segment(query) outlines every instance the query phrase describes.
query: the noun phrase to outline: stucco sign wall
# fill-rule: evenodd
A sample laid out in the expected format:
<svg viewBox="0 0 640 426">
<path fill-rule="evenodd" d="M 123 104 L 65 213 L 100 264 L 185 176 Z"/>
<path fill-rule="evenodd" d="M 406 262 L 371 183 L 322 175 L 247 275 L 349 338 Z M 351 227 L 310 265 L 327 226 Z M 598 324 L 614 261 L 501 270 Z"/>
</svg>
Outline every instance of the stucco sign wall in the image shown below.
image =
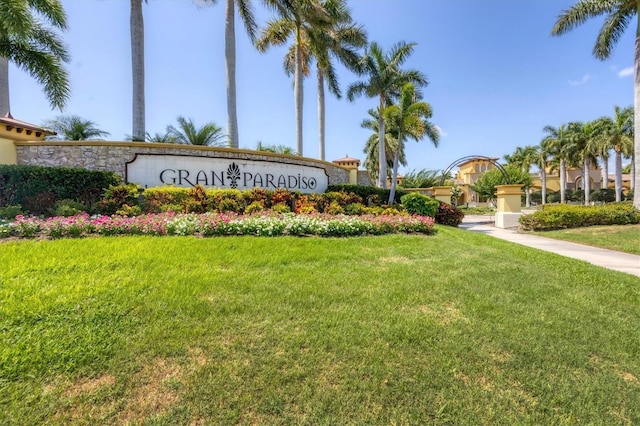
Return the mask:
<svg viewBox="0 0 640 426">
<path fill-rule="evenodd" d="M 307 193 L 324 193 L 329 185 L 329 178 L 324 168 L 293 164 L 274 163 L 265 161 L 236 158 L 217 158 L 181 155 L 137 154 L 134 159 L 126 164 L 126 181 L 150 187 L 166 185 L 172 185 L 180 187 L 190 187 L 197 185 L 227 189 L 237 189 L 241 190 L 255 188 L 275 189 L 280 188 Z"/>
</svg>

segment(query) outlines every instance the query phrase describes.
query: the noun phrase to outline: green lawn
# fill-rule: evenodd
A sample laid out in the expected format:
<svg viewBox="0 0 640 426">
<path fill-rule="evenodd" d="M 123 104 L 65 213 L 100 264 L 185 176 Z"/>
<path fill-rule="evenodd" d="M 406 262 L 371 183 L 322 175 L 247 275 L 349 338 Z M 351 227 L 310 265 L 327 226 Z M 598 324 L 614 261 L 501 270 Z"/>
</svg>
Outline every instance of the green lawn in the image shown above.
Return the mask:
<svg viewBox="0 0 640 426">
<path fill-rule="evenodd" d="M 559 230 L 533 233 L 541 236 L 599 247 L 614 250 L 640 255 L 640 225 L 613 225 L 611 226 L 597 226 Z"/>
<path fill-rule="evenodd" d="M 79 240 L 0 242 L 0 424 L 152 424 L 449 424 L 453 425 L 636 424 L 640 422 L 640 285 L 635 277 L 461 230 L 440 227 L 437 236 L 394 235 L 356 238 L 158 237 L 90 238 Z"/>
</svg>

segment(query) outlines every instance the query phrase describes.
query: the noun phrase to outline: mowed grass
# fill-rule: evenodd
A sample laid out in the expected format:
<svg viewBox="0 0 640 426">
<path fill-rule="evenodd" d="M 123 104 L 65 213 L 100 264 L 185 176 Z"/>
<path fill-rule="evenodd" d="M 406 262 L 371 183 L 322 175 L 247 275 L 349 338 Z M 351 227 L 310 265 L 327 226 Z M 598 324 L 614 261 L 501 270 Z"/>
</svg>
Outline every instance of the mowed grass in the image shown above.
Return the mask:
<svg viewBox="0 0 640 426">
<path fill-rule="evenodd" d="M 454 425 L 571 424 L 637 424 L 640 420 L 640 282 L 634 277 L 462 230 L 439 227 L 436 237 L 397 235 L 343 239 L 227 237 L 223 238 L 159 237 L 96 238 L 77 240 L 4 242 L 0 249 L 0 424 L 149 424 L 449 424 Z"/>
<path fill-rule="evenodd" d="M 640 255 L 640 225 L 613 225 L 609 226 L 597 226 L 559 230 L 534 233 L 540 236 L 579 243 L 628 253 Z"/>
</svg>

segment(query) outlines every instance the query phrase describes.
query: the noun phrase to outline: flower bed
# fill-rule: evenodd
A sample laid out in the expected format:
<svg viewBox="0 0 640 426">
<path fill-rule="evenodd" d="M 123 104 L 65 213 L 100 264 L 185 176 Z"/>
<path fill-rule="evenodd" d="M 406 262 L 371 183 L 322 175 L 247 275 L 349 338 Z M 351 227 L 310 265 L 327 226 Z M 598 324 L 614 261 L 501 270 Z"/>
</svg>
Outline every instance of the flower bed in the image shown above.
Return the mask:
<svg viewBox="0 0 640 426">
<path fill-rule="evenodd" d="M 294 235 L 339 236 L 378 235 L 392 233 L 412 233 L 433 234 L 434 218 L 414 215 L 395 216 L 373 215 L 354 216 L 319 214 L 284 214 L 266 213 L 251 215 L 239 215 L 232 213 L 177 214 L 173 213 L 153 214 L 132 217 L 116 216 L 100 216 L 90 217 L 87 213 L 69 217 L 56 217 L 45 219 L 34 217 L 17 216 L 14 222 L 0 225 L 0 238 L 12 237 L 31 238 L 38 236 L 50 238 L 77 237 L 93 235 L 185 235 L 212 236 L 235 235 L 273 236 Z"/>
</svg>

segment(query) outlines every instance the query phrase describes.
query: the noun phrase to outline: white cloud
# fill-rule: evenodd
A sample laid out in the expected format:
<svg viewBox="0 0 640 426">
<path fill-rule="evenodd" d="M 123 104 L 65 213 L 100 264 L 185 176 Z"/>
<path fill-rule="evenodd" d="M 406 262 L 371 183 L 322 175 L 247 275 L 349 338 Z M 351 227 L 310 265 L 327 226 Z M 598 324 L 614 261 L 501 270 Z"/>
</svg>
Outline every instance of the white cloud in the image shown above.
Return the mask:
<svg viewBox="0 0 640 426">
<path fill-rule="evenodd" d="M 625 77 L 632 76 L 634 73 L 634 68 L 632 67 L 628 67 L 623 69 L 618 72 L 618 76 L 622 78 Z"/>
<path fill-rule="evenodd" d="M 439 133 L 441 137 L 446 137 L 448 135 L 441 127 L 436 125 L 435 127 Z"/>
<path fill-rule="evenodd" d="M 584 75 L 581 80 L 569 80 L 569 84 L 572 86 L 577 86 L 582 85 L 588 82 L 591 78 L 591 76 L 587 74 L 588 75 Z"/>
</svg>

